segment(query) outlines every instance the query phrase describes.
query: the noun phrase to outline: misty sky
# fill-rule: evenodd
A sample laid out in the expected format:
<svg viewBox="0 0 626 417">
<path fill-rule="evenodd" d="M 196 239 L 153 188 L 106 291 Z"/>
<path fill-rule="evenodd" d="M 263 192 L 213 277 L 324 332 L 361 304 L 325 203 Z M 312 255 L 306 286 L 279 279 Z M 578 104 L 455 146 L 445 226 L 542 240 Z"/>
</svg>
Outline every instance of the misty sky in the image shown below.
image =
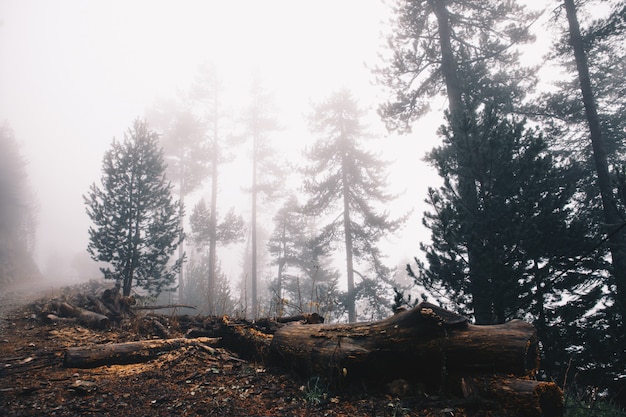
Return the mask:
<svg viewBox="0 0 626 417">
<path fill-rule="evenodd" d="M 177 91 L 188 89 L 199 65 L 204 62 L 215 62 L 231 92 L 230 101 L 238 101 L 237 92 L 245 92 L 252 74 L 258 74 L 274 96 L 278 120 L 283 128 L 277 139 L 282 152 L 292 152 L 298 143 L 293 139 L 307 136 L 304 116 L 310 113 L 310 103 L 323 98 L 344 85 L 352 89 L 362 106 L 371 110 L 373 115 L 382 97 L 367 66 L 375 66 L 389 12 L 382 1 L 369 0 L 273 1 L 90 1 L 67 0 L 47 1 L 0 0 L 0 120 L 10 124 L 29 164 L 30 181 L 39 205 L 38 262 L 44 271 L 50 257 L 66 261 L 77 253 L 85 253 L 89 223 L 82 197 L 92 182 L 99 182 L 102 157 L 113 137 L 120 138 L 136 117 L 143 117 L 146 109 L 159 98 L 174 97 Z M 427 186 L 437 180 L 435 173 L 421 161 L 423 154 L 438 142 L 435 131 L 438 122 L 424 120 L 409 137 L 388 136 L 377 117 L 373 116 L 368 129 L 384 139 L 376 145 L 393 164 L 389 167 L 392 190 L 402 193 L 395 208 L 397 213 L 415 208 L 413 218 L 399 240 L 389 247 L 389 263 L 393 265 L 402 258 L 417 255 L 419 241 L 429 239 L 419 226 Z M 222 176 L 221 189 L 225 198 L 247 198 L 240 190 L 241 184 L 227 184 Z M 443 109 L 444 103 L 434 103 L 437 111 Z"/>
</svg>

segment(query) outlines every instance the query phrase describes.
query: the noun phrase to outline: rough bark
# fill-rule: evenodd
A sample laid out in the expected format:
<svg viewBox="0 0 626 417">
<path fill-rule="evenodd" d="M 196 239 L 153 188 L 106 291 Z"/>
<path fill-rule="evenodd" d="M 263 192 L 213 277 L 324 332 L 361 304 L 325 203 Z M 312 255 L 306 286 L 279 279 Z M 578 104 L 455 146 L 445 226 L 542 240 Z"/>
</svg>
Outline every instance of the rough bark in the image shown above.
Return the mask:
<svg viewBox="0 0 626 417">
<path fill-rule="evenodd" d="M 564 401 L 562 392 L 555 383 L 524 379 L 505 377 L 495 377 L 489 377 L 477 378 L 472 381 L 477 387 L 478 392 L 482 398 L 495 400 L 499 403 L 506 407 L 507 412 L 514 412 L 517 416 L 538 417 L 555 417 L 562 416 L 564 411 Z"/>
<path fill-rule="evenodd" d="M 199 338 L 193 339 L 175 338 L 173 339 L 159 339 L 120 343 L 104 344 L 70 348 L 66 351 L 63 363 L 65 367 L 74 368 L 91 368 L 105 365 L 139 363 L 153 359 L 164 352 L 175 350 L 185 346 L 215 346 L 220 339 L 214 338 Z"/>
<path fill-rule="evenodd" d="M 463 102 L 462 86 L 459 77 L 458 64 L 452 44 L 452 30 L 450 22 L 450 14 L 444 0 L 434 0 L 432 3 L 438 26 L 439 41 L 441 53 L 441 74 L 446 87 L 450 120 L 454 138 L 453 148 L 458 152 L 456 158 L 459 165 L 458 184 L 459 194 L 463 203 L 462 207 L 467 211 L 466 216 L 471 218 L 477 215 L 477 194 L 470 153 L 466 150 L 470 147 L 471 138 L 463 127 L 466 123 L 466 107 Z M 467 255 L 469 266 L 470 289 L 472 296 L 475 320 L 477 324 L 493 324 L 489 295 L 484 293 L 489 286 L 486 280 L 483 270 L 478 263 L 480 258 L 480 244 L 471 230 L 467 235 Z"/>
<path fill-rule="evenodd" d="M 75 306 L 67 302 L 57 302 L 51 304 L 52 309 L 59 312 L 59 315 L 63 317 L 69 317 L 76 318 L 77 322 L 87 327 L 97 329 L 105 329 L 110 323 L 110 319 L 105 315 L 101 314 Z"/>
<path fill-rule="evenodd" d="M 615 299 L 622 315 L 626 315 L 626 253 L 624 249 L 626 241 L 626 233 L 622 228 L 622 220 L 615 204 L 608 164 L 608 159 L 594 92 L 591 82 L 591 78 L 585 49 L 577 16 L 576 6 L 574 0 L 563 0 L 569 25 L 570 41 L 573 50 L 576 63 L 581 92 L 590 134 L 597 177 L 597 183 L 600 190 L 603 206 L 604 220 L 612 258 L 612 272 L 615 278 L 616 288 L 616 295 Z"/>
<path fill-rule="evenodd" d="M 432 387 L 445 386 L 448 375 L 508 373 L 518 375 L 527 375 L 538 367 L 538 348 L 535 329 L 528 323 L 516 320 L 501 325 L 481 326 L 468 324 L 467 319 L 428 303 L 423 303 L 411 310 L 402 312 L 382 321 L 365 323 L 322 325 L 288 325 L 276 331 L 270 346 L 273 361 L 293 369 L 305 375 L 322 375 L 333 378 L 384 383 L 399 378 L 418 380 Z"/>
</svg>

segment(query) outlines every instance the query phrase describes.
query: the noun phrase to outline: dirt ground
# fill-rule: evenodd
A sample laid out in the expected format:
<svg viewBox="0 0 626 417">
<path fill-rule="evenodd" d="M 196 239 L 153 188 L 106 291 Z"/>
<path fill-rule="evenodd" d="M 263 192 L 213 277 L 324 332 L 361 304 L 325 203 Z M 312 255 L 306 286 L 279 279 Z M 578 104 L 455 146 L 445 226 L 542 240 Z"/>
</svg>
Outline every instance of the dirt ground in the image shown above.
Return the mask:
<svg viewBox="0 0 626 417">
<path fill-rule="evenodd" d="M 186 347 L 164 353 L 155 359 L 139 364 L 102 366 L 91 369 L 73 369 L 62 366 L 64 353 L 68 347 L 146 339 L 152 337 L 133 324 L 104 330 L 92 330 L 73 323 L 46 323 L 38 314 L 38 307 L 49 294 L 30 296 L 20 289 L 2 294 L 0 298 L 0 415 L 5 416 L 302 416 L 481 416 L 506 415 L 501 410 L 487 409 L 482 405 L 475 408 L 455 406 L 454 400 L 428 396 L 398 396 L 388 392 L 369 393 L 362 391 L 334 392 L 318 379 L 303 379 L 288 372 L 241 359 L 233 352 L 220 348 Z M 183 336 L 173 325 L 170 330 L 175 337 Z"/>
</svg>

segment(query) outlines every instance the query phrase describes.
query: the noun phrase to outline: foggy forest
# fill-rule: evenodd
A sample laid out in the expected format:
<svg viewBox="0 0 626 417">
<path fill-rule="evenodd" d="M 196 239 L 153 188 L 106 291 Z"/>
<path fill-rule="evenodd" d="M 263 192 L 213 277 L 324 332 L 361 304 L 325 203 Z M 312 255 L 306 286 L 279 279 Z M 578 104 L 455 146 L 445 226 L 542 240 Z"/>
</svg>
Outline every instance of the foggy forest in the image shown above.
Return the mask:
<svg viewBox="0 0 626 417">
<path fill-rule="evenodd" d="M 89 314 L 65 297 L 59 305 L 49 300 L 39 315 L 56 326 L 70 325 L 56 316 L 76 317 L 80 325 L 128 330 L 123 322 L 158 307 L 162 317 L 204 317 L 222 330 L 238 320 L 256 330 L 235 343 L 222 333 L 199 334 L 223 339 L 223 349 L 238 350 L 252 341 L 250 357 L 265 364 L 294 354 L 289 366 L 306 368 L 306 382 L 299 389 L 307 408 L 297 415 L 378 415 L 360 410 L 331 412 L 341 395 L 326 394 L 341 385 L 321 380 L 379 380 L 405 381 L 412 401 L 387 402 L 380 415 L 427 415 L 435 391 L 474 400 L 478 391 L 483 377 L 481 354 L 492 357 L 496 378 L 511 374 L 543 393 L 540 411 L 514 411 L 513 400 L 494 394 L 504 405 L 492 415 L 624 416 L 626 404 L 626 147 L 626 3 L 621 0 L 545 1 L 395 0 L 179 2 L 1 1 L 0 8 L 0 274 L 2 339 L 20 297 L 54 297 L 71 288 L 102 288 L 105 307 L 90 295 Z M 432 373 L 435 387 L 394 372 L 413 344 L 410 332 L 392 337 L 391 326 L 404 326 L 411 311 L 435 318 L 455 348 Z M 308 327 L 344 332 L 358 348 L 326 376 L 323 348 L 311 345 Z M 504 358 L 525 331 L 537 347 L 537 361 L 520 372 Z M 251 415 L 231 404 L 195 412 L 177 407 L 175 415 Z M 398 355 L 372 354 L 382 369 L 349 362 L 371 347 Z M 455 354 L 478 361 L 474 369 L 455 372 Z M 20 400 L 3 400 L 7 415 L 38 415 L 17 408 Z M 447 402 L 448 415 L 471 415 L 466 403 Z M 177 340 L 161 319 L 153 318 L 160 339 Z M 457 331 L 460 327 L 497 342 L 481 344 Z M 266 321 L 276 327 L 261 338 L 257 327 Z M 288 405 L 260 415 L 290 415 Z M 89 399 L 93 390 L 73 387 Z M 304 319 L 300 327 L 285 322 Z"/>
</svg>

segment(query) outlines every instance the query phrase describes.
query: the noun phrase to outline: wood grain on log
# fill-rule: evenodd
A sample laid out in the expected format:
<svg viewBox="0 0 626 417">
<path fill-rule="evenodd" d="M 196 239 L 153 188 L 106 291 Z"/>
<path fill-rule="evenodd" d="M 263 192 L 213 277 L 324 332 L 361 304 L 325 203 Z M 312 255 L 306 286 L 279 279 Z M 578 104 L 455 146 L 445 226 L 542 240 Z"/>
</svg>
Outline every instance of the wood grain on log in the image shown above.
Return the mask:
<svg viewBox="0 0 626 417">
<path fill-rule="evenodd" d="M 74 368 L 91 368 L 105 365 L 137 363 L 147 361 L 156 357 L 163 352 L 174 350 L 185 346 L 216 345 L 220 339 L 216 338 L 199 338 L 195 339 L 175 338 L 173 339 L 159 339 L 120 343 L 104 344 L 69 348 L 65 353 L 64 359 L 63 363 L 65 367 Z"/>
<path fill-rule="evenodd" d="M 428 303 L 422 303 L 413 309 L 401 312 L 387 319 L 378 322 L 322 325 L 287 325 L 276 332 L 270 346 L 274 361 L 282 363 L 303 374 L 355 378 L 372 381 L 402 378 L 426 381 L 437 386 L 449 373 L 460 374 L 509 373 L 524 376 L 538 366 L 538 350 L 535 328 L 530 324 L 517 320 L 502 325 L 482 326 L 470 325 L 465 318 Z"/>
<path fill-rule="evenodd" d="M 53 303 L 53 304 L 63 317 L 75 317 L 78 323 L 90 328 L 103 329 L 107 327 L 110 323 L 110 319 L 106 316 L 93 311 L 84 309 L 63 301 L 64 302 Z"/>
</svg>

